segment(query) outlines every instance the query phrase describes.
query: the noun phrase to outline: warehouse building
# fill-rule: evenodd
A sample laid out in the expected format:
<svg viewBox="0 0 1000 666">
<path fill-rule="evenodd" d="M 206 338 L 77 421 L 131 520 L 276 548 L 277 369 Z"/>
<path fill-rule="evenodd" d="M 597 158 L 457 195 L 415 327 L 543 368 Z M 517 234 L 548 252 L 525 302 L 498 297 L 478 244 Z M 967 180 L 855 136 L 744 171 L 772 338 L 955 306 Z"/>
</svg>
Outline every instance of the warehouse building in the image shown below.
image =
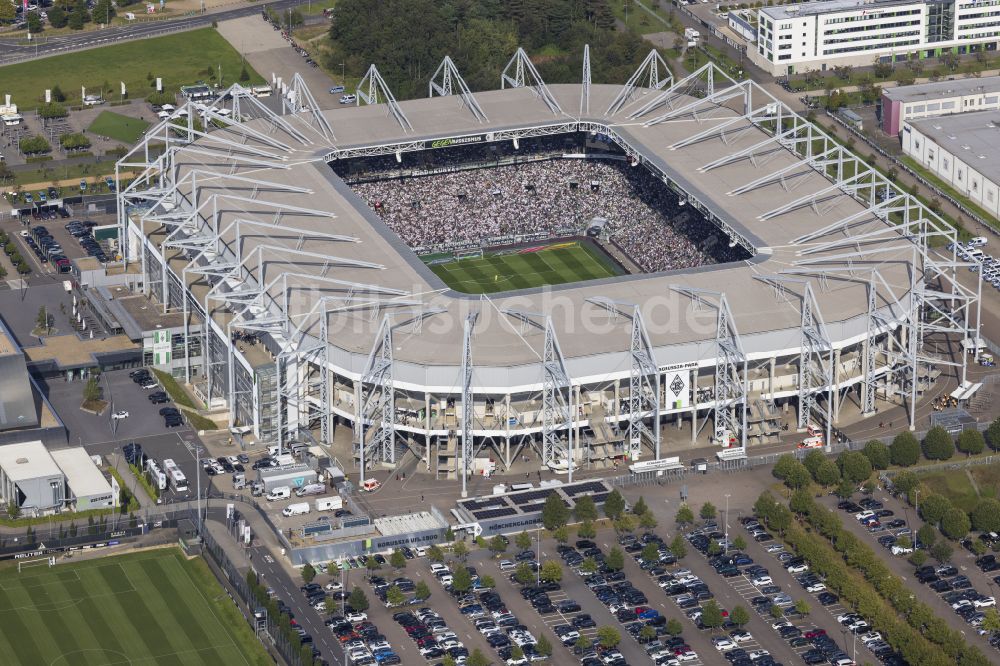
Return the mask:
<svg viewBox="0 0 1000 666">
<path fill-rule="evenodd" d="M 962 55 L 979 51 L 995 51 L 1000 40 L 1000 16 L 996 10 L 1000 0 L 930 0 L 926 1 L 898 0 L 867 1 L 863 0 L 825 0 L 760 8 L 756 48 L 748 48 L 748 55 L 755 63 L 775 75 L 784 75 L 813 70 L 824 70 L 838 66 L 869 66 L 876 60 L 883 62 L 904 62 L 912 58 L 928 58 L 951 52 Z"/>
<path fill-rule="evenodd" d="M 897 136 L 906 122 L 923 118 L 966 112 L 1000 109 L 1000 76 L 994 76 L 977 79 L 949 80 L 885 89 L 882 94 L 882 127 L 884 132 L 891 136 Z"/>
<path fill-rule="evenodd" d="M 114 494 L 110 484 L 83 448 L 68 448 L 50 451 L 50 455 L 63 474 L 66 488 L 64 496 L 68 508 L 78 511 L 113 507 L 116 503 Z"/>
<path fill-rule="evenodd" d="M 982 111 L 913 121 L 904 123 L 901 134 L 903 151 L 964 196 L 968 198 L 994 216 L 1000 219 L 1000 128 L 1000 115 L 995 111 Z"/>
<path fill-rule="evenodd" d="M 62 507 L 64 500 L 64 475 L 41 441 L 38 440 L 0 446 L 0 497 L 6 505 L 15 504 L 27 515 L 38 515 L 55 512 Z"/>
</svg>

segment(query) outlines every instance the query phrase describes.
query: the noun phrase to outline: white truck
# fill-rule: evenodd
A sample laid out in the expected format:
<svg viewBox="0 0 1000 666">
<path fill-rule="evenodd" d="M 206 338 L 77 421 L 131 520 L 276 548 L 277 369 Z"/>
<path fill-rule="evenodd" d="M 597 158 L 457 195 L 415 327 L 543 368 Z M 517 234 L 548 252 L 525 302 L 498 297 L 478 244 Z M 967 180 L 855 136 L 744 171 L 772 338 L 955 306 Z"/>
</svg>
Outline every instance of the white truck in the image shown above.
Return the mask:
<svg viewBox="0 0 1000 666">
<path fill-rule="evenodd" d="M 282 510 L 282 515 L 286 517 L 307 514 L 310 512 L 310 507 L 308 502 L 304 502 L 300 503 L 294 503 L 287 506 Z"/>
<path fill-rule="evenodd" d="M 232 478 L 234 489 L 238 490 L 246 487 L 246 480 L 245 473 L 241 472 L 237 472 L 233 474 Z"/>
<path fill-rule="evenodd" d="M 326 489 L 325 485 L 320 483 L 316 483 L 312 484 L 308 484 L 296 489 L 295 494 L 298 497 L 302 497 L 314 495 L 319 495 L 324 493 Z"/>
<path fill-rule="evenodd" d="M 317 498 L 315 501 L 315 510 L 319 512 L 326 511 L 335 511 L 343 508 L 343 501 L 340 495 L 336 496 Z"/>
<path fill-rule="evenodd" d="M 700 32 L 692 28 L 685 28 L 685 37 L 688 47 L 692 47 L 697 46 L 698 41 L 700 37 Z"/>
<path fill-rule="evenodd" d="M 280 486 L 272 489 L 266 496 L 267 501 L 273 501 L 290 498 L 291 494 L 291 489 L 287 486 Z"/>
</svg>

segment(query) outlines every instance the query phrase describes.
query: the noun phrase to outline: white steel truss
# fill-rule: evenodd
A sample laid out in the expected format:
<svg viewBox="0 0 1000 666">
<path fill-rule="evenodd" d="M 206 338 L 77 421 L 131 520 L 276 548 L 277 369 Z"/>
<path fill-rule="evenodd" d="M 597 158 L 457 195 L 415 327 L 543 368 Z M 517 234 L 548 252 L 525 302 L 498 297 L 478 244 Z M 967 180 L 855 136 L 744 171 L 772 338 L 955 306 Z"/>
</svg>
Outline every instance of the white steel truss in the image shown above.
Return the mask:
<svg viewBox="0 0 1000 666">
<path fill-rule="evenodd" d="M 619 112 L 624 106 L 632 101 L 641 89 L 658 91 L 673 84 L 673 75 L 657 50 L 653 48 L 638 67 L 606 110 L 606 115 L 613 115 Z M 588 60 L 588 74 L 589 72 L 589 58 Z"/>
<path fill-rule="evenodd" d="M 373 63 L 359 82 L 356 91 L 357 104 L 360 106 L 362 102 L 369 105 L 378 104 L 385 104 L 388 112 L 399 124 L 404 131 L 413 131 L 413 127 L 395 98 L 391 91 L 374 64 Z"/>
<path fill-rule="evenodd" d="M 436 94 L 440 96 L 451 96 L 457 91 L 463 104 L 480 124 L 489 120 L 465 82 L 451 58 L 446 55 L 429 82 L 429 98 Z"/>
<path fill-rule="evenodd" d="M 589 114 L 590 110 L 591 69 L 590 52 L 589 44 L 585 44 L 584 47 L 582 65 L 580 113 L 581 117 Z"/>
<path fill-rule="evenodd" d="M 545 83 L 523 48 L 518 48 L 504 69 L 501 75 L 501 89 L 508 87 L 515 88 L 530 87 L 535 94 L 540 98 L 553 114 L 563 114 L 562 108 Z"/>
<path fill-rule="evenodd" d="M 639 305 L 598 297 L 594 297 L 587 300 L 606 309 L 612 318 L 622 315 L 631 321 L 630 334 L 630 349 L 631 367 L 629 377 L 629 413 L 626 443 L 629 460 L 638 460 L 642 455 L 642 441 L 648 442 L 656 460 L 661 458 L 661 442 L 660 409 L 661 401 L 660 374 Z M 652 414 L 651 427 L 646 424 L 646 418 Z"/>
<path fill-rule="evenodd" d="M 293 77 L 287 93 L 281 96 L 283 107 L 286 113 L 295 114 L 301 114 L 305 111 L 311 126 L 319 132 L 328 142 L 335 138 L 332 128 L 324 115 L 311 91 L 300 74 L 296 72 Z"/>
<path fill-rule="evenodd" d="M 467 497 L 467 482 L 470 471 L 470 465 L 476 453 L 472 433 L 474 426 L 473 422 L 474 414 L 472 339 L 473 331 L 478 317 L 478 312 L 468 314 L 463 325 L 463 338 L 461 402 L 462 419 L 461 424 L 461 457 L 462 497 Z"/>
<path fill-rule="evenodd" d="M 700 288 L 672 285 L 671 289 L 692 299 L 695 305 L 709 305 L 717 311 L 715 344 L 716 350 L 715 378 L 713 411 L 714 443 L 726 449 L 737 440 L 745 454 L 747 437 L 747 413 L 748 383 L 747 360 L 738 331 L 724 292 L 718 292 Z"/>
</svg>

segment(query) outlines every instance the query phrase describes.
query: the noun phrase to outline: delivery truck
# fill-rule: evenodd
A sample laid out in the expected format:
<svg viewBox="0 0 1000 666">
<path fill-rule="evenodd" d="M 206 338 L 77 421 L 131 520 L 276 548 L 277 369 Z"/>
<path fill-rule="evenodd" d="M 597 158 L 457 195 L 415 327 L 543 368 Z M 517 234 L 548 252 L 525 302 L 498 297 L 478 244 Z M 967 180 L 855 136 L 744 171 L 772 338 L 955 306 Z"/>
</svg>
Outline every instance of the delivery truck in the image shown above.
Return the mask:
<svg viewBox="0 0 1000 666">
<path fill-rule="evenodd" d="M 317 512 L 328 511 L 335 511 L 343 508 L 343 503 L 342 499 L 339 495 L 335 496 L 318 498 L 315 501 L 315 508 Z"/>
</svg>

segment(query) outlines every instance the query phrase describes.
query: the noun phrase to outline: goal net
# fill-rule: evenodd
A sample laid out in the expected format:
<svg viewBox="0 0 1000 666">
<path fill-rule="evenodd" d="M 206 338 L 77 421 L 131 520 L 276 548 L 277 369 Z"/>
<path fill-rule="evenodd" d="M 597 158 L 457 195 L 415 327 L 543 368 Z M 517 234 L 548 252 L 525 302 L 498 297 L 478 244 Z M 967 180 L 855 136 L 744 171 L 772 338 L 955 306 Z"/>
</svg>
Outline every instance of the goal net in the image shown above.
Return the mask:
<svg viewBox="0 0 1000 666">
<path fill-rule="evenodd" d="M 471 250 L 456 252 L 455 255 L 455 259 L 459 261 L 467 259 L 475 259 L 483 257 L 483 249 L 477 249 L 475 250 Z"/>
<path fill-rule="evenodd" d="M 42 556 L 44 557 L 29 558 L 18 561 L 18 571 L 19 573 L 28 568 L 47 565 L 49 567 L 55 566 L 56 562 L 56 556 Z"/>
</svg>

